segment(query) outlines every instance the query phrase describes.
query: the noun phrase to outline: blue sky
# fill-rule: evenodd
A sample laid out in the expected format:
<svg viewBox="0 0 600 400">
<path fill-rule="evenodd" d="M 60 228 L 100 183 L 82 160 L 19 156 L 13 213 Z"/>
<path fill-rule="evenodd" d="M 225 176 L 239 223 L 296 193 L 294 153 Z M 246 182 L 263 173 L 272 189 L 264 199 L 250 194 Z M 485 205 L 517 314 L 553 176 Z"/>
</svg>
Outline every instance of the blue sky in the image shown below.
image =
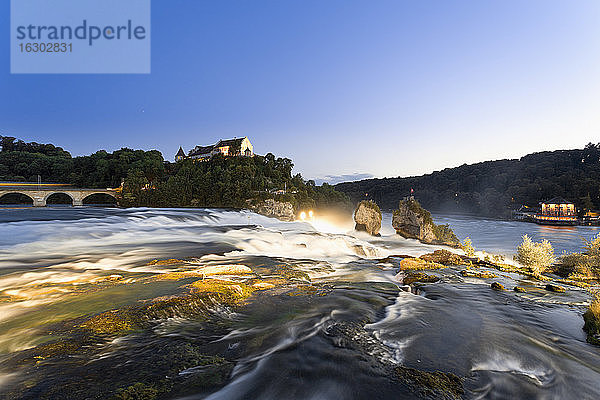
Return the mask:
<svg viewBox="0 0 600 400">
<path fill-rule="evenodd" d="M 394 1 L 305 0 L 262 1 L 153 0 L 152 5 L 152 72 L 148 75 L 10 75 L 10 12 L 8 0 L 0 4 L 0 133 L 32 141 L 55 143 L 77 155 L 123 147 L 158 149 L 171 160 L 180 145 L 187 150 L 198 144 L 210 144 L 223 137 L 249 136 L 259 154 L 269 152 L 294 159 L 296 167 L 306 178 L 368 176 L 410 176 L 488 159 L 513 158 L 535 151 L 583 147 L 587 142 L 600 142 L 600 2 L 594 0 L 554 1 L 550 0 Z"/>
</svg>

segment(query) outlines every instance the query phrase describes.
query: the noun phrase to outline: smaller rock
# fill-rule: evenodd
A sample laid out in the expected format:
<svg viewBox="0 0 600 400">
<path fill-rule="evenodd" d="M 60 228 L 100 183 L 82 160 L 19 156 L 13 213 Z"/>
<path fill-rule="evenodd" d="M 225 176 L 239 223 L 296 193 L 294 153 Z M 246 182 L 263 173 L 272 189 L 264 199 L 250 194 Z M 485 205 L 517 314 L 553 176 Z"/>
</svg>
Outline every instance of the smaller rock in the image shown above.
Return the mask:
<svg viewBox="0 0 600 400">
<path fill-rule="evenodd" d="M 436 250 L 432 253 L 428 253 L 419 257 L 424 260 L 442 264 L 447 265 L 460 265 L 464 264 L 463 259 L 458 255 L 447 250 L 441 249 L 443 250 Z"/>
<path fill-rule="evenodd" d="M 467 277 L 481 278 L 485 279 L 490 278 L 495 278 L 498 276 L 497 275 L 490 272 L 484 271 L 463 270 L 460 272 L 462 276 Z"/>
<path fill-rule="evenodd" d="M 430 283 L 434 283 L 440 280 L 440 278 L 434 275 L 427 274 L 420 272 L 409 272 L 403 279 L 403 285 L 409 285 L 415 282 Z"/>
<path fill-rule="evenodd" d="M 275 285 L 271 283 L 265 282 L 257 282 L 252 285 L 253 288 L 260 290 L 265 290 L 275 288 Z"/>
<path fill-rule="evenodd" d="M 557 285 L 551 284 L 547 284 L 545 287 L 545 289 L 549 291 L 558 293 L 562 293 L 566 292 L 566 289 L 564 287 Z"/>
<path fill-rule="evenodd" d="M 523 293 L 527 292 L 526 291 L 523 287 L 515 286 L 513 290 L 516 292 Z"/>
<path fill-rule="evenodd" d="M 504 286 L 497 282 L 493 282 L 491 285 L 491 288 L 494 290 L 498 291 L 502 291 L 504 290 Z"/>
<path fill-rule="evenodd" d="M 447 267 L 442 264 L 424 260 L 420 258 L 404 258 L 400 263 L 400 270 L 421 270 L 442 269 Z"/>
</svg>

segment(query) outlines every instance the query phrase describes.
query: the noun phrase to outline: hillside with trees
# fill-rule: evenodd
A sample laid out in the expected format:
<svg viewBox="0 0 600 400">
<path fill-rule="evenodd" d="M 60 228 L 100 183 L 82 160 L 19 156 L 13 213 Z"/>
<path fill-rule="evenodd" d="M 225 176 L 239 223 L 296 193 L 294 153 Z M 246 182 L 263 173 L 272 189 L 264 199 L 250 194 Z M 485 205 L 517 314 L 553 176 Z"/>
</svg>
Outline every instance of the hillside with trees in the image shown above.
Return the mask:
<svg viewBox="0 0 600 400">
<path fill-rule="evenodd" d="M 72 157 L 70 153 L 51 144 L 27 143 L 12 137 L 0 137 L 0 181 L 35 182 L 39 174 L 44 182 L 65 183 L 88 188 L 115 188 L 123 184 L 121 205 L 128 206 L 169 207 L 221 207 L 242 208 L 247 206 L 246 200 L 272 198 L 290 202 L 297 208 L 351 208 L 348 196 L 336 191 L 329 185 L 316 186 L 314 181 L 305 181 L 300 174 L 292 175 L 293 161 L 287 158 L 277 158 L 271 153 L 264 156 L 244 157 L 230 157 L 216 156 L 208 162 L 196 162 L 189 160 L 176 163 L 165 162 L 160 152 L 155 150 L 147 151 L 124 148 L 111 153 L 101 150 L 89 156 Z M 285 194 L 275 194 L 283 189 L 287 189 Z"/>
<path fill-rule="evenodd" d="M 590 144 L 583 149 L 551 151 L 529 154 L 519 159 L 490 161 L 446 169 L 422 176 L 399 178 L 371 179 L 335 185 L 335 189 L 345 193 L 355 202 L 364 199 L 373 199 L 384 209 L 391 210 L 397 207 L 400 200 L 414 191 L 414 195 L 425 208 L 437 212 L 467 213 L 485 216 L 504 217 L 510 215 L 510 210 L 521 205 L 536 206 L 542 201 L 558 196 L 574 202 L 579 209 L 600 209 L 600 145 Z"/>
</svg>

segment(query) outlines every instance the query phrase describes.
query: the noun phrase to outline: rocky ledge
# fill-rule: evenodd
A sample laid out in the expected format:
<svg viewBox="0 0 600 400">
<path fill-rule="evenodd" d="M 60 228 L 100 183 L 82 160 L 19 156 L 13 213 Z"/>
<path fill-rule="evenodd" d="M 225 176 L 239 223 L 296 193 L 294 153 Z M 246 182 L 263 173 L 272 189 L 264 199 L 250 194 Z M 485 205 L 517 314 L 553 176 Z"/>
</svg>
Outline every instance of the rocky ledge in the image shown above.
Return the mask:
<svg viewBox="0 0 600 400">
<path fill-rule="evenodd" d="M 248 200 L 249 209 L 257 213 L 268 217 L 277 218 L 283 221 L 290 222 L 297 220 L 292 203 L 277 201 L 273 199 L 268 199 L 264 200 Z"/>
</svg>

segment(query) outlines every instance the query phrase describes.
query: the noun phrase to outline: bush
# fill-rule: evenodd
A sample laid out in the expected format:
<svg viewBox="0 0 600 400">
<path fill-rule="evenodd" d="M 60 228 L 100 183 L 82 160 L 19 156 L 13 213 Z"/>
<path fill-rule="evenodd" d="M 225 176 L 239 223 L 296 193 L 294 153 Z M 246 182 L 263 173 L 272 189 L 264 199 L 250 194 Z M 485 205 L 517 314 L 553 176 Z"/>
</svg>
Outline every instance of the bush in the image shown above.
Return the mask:
<svg viewBox="0 0 600 400">
<path fill-rule="evenodd" d="M 448 224 L 439 225 L 433 224 L 433 231 L 437 239 L 438 240 L 445 243 L 459 243 L 458 239 Z"/>
<path fill-rule="evenodd" d="M 558 268 L 558 274 L 562 276 L 567 276 L 580 279 L 585 278 L 593 278 L 597 276 L 600 268 L 600 233 L 588 241 L 584 239 L 585 244 L 583 253 L 563 253 L 560 258 L 560 265 Z"/>
<path fill-rule="evenodd" d="M 599 233 L 589 241 L 588 241 L 584 239 L 585 245 L 584 250 L 585 248 L 585 254 L 591 257 L 596 257 L 600 258 L 600 233 Z"/>
<path fill-rule="evenodd" d="M 475 255 L 475 249 L 473 245 L 472 240 L 468 237 L 466 237 L 461 247 L 462 249 L 465 253 L 467 257 L 474 257 Z"/>
<path fill-rule="evenodd" d="M 593 344 L 600 345 L 600 294 L 596 292 L 588 309 L 585 313 L 583 317 L 585 322 L 583 329 L 587 332 L 587 341 Z"/>
<path fill-rule="evenodd" d="M 358 204 L 357 209 L 362 205 L 373 210 L 381 216 L 382 214 L 380 209 L 378 205 L 372 200 L 363 200 Z"/>
<path fill-rule="evenodd" d="M 529 267 L 534 274 L 539 274 L 556 262 L 556 259 L 554 255 L 554 250 L 551 244 L 545 239 L 540 242 L 533 242 L 528 235 L 523 235 L 523 242 L 518 246 L 515 260 L 528 267 Z"/>
</svg>

